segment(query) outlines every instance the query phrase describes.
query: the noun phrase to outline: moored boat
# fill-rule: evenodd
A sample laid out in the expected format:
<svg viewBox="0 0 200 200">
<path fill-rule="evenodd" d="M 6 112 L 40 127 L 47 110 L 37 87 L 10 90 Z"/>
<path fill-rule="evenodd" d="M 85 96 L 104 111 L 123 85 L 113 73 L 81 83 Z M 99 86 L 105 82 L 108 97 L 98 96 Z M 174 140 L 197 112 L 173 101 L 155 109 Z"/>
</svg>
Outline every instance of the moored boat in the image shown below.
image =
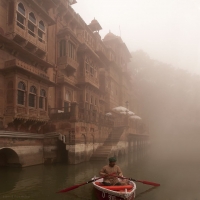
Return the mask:
<svg viewBox="0 0 200 200">
<path fill-rule="evenodd" d="M 135 196 L 136 189 L 136 185 L 135 182 L 131 181 L 129 181 L 128 180 L 127 185 L 111 186 L 105 186 L 102 184 L 103 178 L 101 179 L 99 179 L 93 182 L 92 181 L 95 191 L 96 195 L 98 200 L 134 200 Z"/>
</svg>

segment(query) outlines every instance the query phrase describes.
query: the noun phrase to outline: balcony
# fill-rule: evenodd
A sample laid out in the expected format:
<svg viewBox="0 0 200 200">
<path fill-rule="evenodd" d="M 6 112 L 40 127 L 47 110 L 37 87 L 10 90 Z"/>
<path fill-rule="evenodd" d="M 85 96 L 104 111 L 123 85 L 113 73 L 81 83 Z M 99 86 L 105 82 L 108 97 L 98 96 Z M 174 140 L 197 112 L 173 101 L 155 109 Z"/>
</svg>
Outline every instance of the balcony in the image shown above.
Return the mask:
<svg viewBox="0 0 200 200">
<path fill-rule="evenodd" d="M 52 8 L 56 8 L 57 6 L 53 1 L 49 0 L 26 0 L 26 2 L 30 5 L 31 3 L 31 6 L 33 9 L 38 11 L 38 13 L 40 13 L 45 20 L 46 22 L 47 20 L 48 25 L 52 25 L 56 23 L 55 22 L 53 18 L 49 15 L 48 10 Z"/>
<path fill-rule="evenodd" d="M 63 35 L 65 35 L 70 34 L 70 38 L 72 35 L 73 39 L 75 39 L 77 41 L 79 42 L 77 43 L 82 43 L 84 42 L 84 38 L 83 37 L 80 28 L 78 31 L 77 29 L 74 31 L 68 26 L 66 24 L 65 28 L 61 29 L 58 34 L 58 38 L 61 37 L 62 39 Z"/>
<path fill-rule="evenodd" d="M 90 44 L 92 43 L 85 39 L 83 39 L 84 41 L 83 40 L 83 44 L 80 45 L 78 49 L 78 52 L 83 53 L 81 52 L 86 52 L 90 53 L 93 57 L 99 61 L 101 61 L 99 57 L 95 52 L 95 49 L 93 44 Z"/>
<path fill-rule="evenodd" d="M 18 53 L 22 54 L 24 58 L 25 58 L 31 62 L 40 64 L 45 67 L 47 68 L 51 68 L 55 67 L 55 64 L 51 62 L 47 62 L 45 58 L 40 56 L 40 57 L 36 54 L 34 52 L 28 51 L 25 47 L 24 49 L 23 43 L 27 44 L 26 43 L 26 40 L 21 40 L 21 43 L 17 43 L 10 39 L 8 35 L 7 36 L 0 34 L 0 42 L 2 42 L 3 43 L 5 48 L 7 49 L 15 55 L 17 53 Z M 40 51 L 40 49 L 37 50 Z"/>
<path fill-rule="evenodd" d="M 99 45 L 98 44 L 96 49 L 97 50 L 95 50 L 99 57 L 107 64 L 109 64 L 109 59 L 107 55 L 107 53 L 104 47 L 103 47 Z"/>
<path fill-rule="evenodd" d="M 87 83 L 97 88 L 98 90 L 99 88 L 99 83 L 98 79 L 91 75 L 92 74 L 87 73 L 86 74 L 80 77 L 79 77 L 78 81 L 79 80 L 78 84 L 82 84 Z"/>
<path fill-rule="evenodd" d="M 27 120 L 40 121 L 48 121 L 49 119 L 48 112 L 44 110 L 39 110 L 35 108 L 36 109 L 30 108 L 28 108 L 24 106 L 15 105 L 13 106 L 7 106 L 5 110 L 5 115 L 7 118 L 9 117 L 13 119 L 11 121 L 15 119 Z"/>
<path fill-rule="evenodd" d="M 73 86 L 75 86 L 77 83 L 77 79 L 73 76 L 69 76 L 69 77 L 65 75 L 60 75 L 62 76 L 58 76 L 57 83 L 61 83 L 59 84 L 65 83 L 69 84 Z"/>
<path fill-rule="evenodd" d="M 18 68 L 23 70 L 33 75 L 34 75 L 40 79 L 42 78 L 44 80 L 50 82 L 49 80 L 49 76 L 47 76 L 47 74 L 43 71 L 24 62 L 17 59 L 11 59 L 13 60 L 5 61 L 5 69 L 4 67 L 5 71 L 7 69 Z"/>
<path fill-rule="evenodd" d="M 67 120 L 74 121 L 78 120 L 78 107 L 77 103 L 73 102 L 72 101 L 71 105 L 70 105 L 67 107 L 55 108 L 51 108 L 49 112 L 50 112 L 50 116 L 51 120 L 59 121 L 62 120 Z"/>
<path fill-rule="evenodd" d="M 32 32 L 25 26 L 16 21 L 15 24 L 9 27 L 9 33 L 7 33 L 7 38 L 16 42 L 31 52 L 32 52 L 38 55 L 42 55 L 42 56 L 46 55 L 47 47 L 47 45 L 44 39 L 38 37 L 36 33 Z M 18 24 L 20 25 L 17 25 Z"/>
<path fill-rule="evenodd" d="M 72 73 L 76 71 L 78 67 L 79 63 L 73 59 L 68 56 L 61 56 L 63 57 L 59 57 L 58 60 L 58 66 L 60 70 L 72 71 Z"/>
</svg>

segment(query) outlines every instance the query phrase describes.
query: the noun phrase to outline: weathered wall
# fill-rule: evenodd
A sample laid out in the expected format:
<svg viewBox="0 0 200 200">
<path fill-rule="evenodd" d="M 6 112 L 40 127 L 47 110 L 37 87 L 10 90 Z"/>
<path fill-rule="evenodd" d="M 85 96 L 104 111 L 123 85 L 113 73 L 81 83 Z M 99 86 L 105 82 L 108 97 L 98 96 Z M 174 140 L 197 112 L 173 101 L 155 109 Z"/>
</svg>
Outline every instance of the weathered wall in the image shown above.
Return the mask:
<svg viewBox="0 0 200 200">
<path fill-rule="evenodd" d="M 68 150 L 68 159 L 70 164 L 75 164 L 83 162 L 88 161 L 96 149 L 103 144 L 103 143 L 108 136 L 112 129 L 107 127 L 100 127 L 95 124 L 88 123 L 82 122 L 76 122 L 75 125 L 75 131 L 67 134 L 69 141 L 67 141 L 66 149 Z"/>
<path fill-rule="evenodd" d="M 19 162 L 22 166 L 22 167 L 40 164 L 47 163 L 51 163 L 56 162 L 57 152 L 57 144 L 58 138 L 49 138 L 43 139 L 41 134 L 41 138 L 16 138 L 16 136 L 11 138 L 12 137 L 0 137 L 0 154 L 2 149 L 6 150 L 4 149 L 12 150 L 17 154 L 19 158 Z M 7 154 L 7 159 L 9 159 L 9 154 Z"/>
</svg>

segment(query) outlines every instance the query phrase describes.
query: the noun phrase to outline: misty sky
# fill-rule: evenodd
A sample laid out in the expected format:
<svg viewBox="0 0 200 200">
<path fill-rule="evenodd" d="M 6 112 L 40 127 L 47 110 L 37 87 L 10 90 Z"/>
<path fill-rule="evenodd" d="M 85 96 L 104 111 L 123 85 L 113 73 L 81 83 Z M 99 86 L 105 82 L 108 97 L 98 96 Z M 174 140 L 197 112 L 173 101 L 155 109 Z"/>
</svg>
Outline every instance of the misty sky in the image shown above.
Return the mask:
<svg viewBox="0 0 200 200">
<path fill-rule="evenodd" d="M 187 69 L 191 72 L 196 72 L 200 74 L 200 0 L 77 0 L 77 3 L 72 6 L 77 13 L 79 13 L 86 23 L 89 24 L 94 18 L 97 19 L 102 27 L 100 33 L 102 37 L 110 31 L 116 35 L 121 36 L 123 40 L 127 45 L 130 51 L 141 49 L 148 53 L 151 58 L 170 64 L 176 67 Z"/>
</svg>

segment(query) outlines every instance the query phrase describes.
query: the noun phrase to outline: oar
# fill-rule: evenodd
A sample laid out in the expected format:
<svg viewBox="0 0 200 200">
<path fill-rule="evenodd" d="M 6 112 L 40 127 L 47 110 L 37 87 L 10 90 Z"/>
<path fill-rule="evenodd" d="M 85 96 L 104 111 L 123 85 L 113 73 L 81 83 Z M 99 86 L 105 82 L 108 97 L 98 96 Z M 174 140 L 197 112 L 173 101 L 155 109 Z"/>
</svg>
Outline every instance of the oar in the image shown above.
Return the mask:
<svg viewBox="0 0 200 200">
<path fill-rule="evenodd" d="M 145 194 L 150 192 L 151 191 L 156 189 L 158 187 L 152 187 L 136 195 L 136 198 L 140 197 Z"/>
<path fill-rule="evenodd" d="M 85 185 L 89 183 L 91 183 L 97 180 L 103 178 L 101 177 L 94 179 L 81 184 L 75 185 L 65 189 L 61 190 L 55 193 L 64 193 L 75 189 L 81 186 Z"/>
<path fill-rule="evenodd" d="M 75 189 L 81 186 L 85 185 L 89 183 L 91 183 L 95 181 L 105 177 L 104 175 L 103 177 L 99 177 L 95 179 L 91 180 L 81 184 L 75 185 L 65 189 L 61 190 L 55 193 L 64 193 Z M 113 172 L 112 174 L 106 175 L 107 176 L 113 176 Z"/>
<path fill-rule="evenodd" d="M 128 178 L 119 176 L 117 176 L 118 178 L 132 180 L 130 181 L 138 182 L 148 185 L 156 186 L 156 187 L 161 185 L 158 183 L 148 181 L 142 180 L 137 180 L 132 178 Z"/>
</svg>

